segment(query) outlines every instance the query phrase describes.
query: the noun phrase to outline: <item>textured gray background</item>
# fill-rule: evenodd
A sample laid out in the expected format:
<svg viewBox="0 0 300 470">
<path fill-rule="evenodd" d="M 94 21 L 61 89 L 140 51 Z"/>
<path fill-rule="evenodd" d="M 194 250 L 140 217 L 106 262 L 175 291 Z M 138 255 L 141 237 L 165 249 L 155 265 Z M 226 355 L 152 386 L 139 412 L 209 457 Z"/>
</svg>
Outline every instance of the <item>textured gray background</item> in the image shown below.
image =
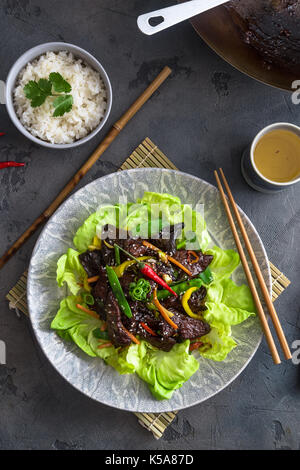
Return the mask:
<svg viewBox="0 0 300 470">
<path fill-rule="evenodd" d="M 51 1 L 2 0 L 0 4 L 0 33 L 3 46 L 0 51 L 1 79 L 5 79 L 10 66 L 26 49 L 43 42 L 60 40 L 74 43 L 88 50 L 102 62 L 111 79 L 114 95 L 113 109 L 106 129 L 91 142 L 72 151 L 53 151 L 31 144 L 10 123 L 4 106 L 0 106 L 1 130 L 8 132 L 0 141 L 0 160 L 13 159 L 27 162 L 25 169 L 0 170 L 1 243 L 3 252 L 49 203 L 90 154 L 105 132 L 166 63 L 173 68 L 174 73 L 84 179 L 81 185 L 115 170 L 145 136 L 150 136 L 180 169 L 215 183 L 212 170 L 222 165 L 229 178 L 238 202 L 255 224 L 264 242 L 270 258 L 291 279 L 292 284 L 276 303 L 289 343 L 300 338 L 300 326 L 298 296 L 299 272 L 299 207 L 300 185 L 273 196 L 259 194 L 247 187 L 240 174 L 240 154 L 259 129 L 273 121 L 286 121 L 299 124 L 300 106 L 292 105 L 289 94 L 260 84 L 238 72 L 212 52 L 198 37 L 188 23 L 151 38 L 138 33 L 135 16 L 143 12 L 163 6 L 169 2 L 161 0 L 60 0 Z M 150 433 L 140 427 L 135 416 L 99 405 L 77 392 L 54 371 L 35 342 L 27 319 L 10 312 L 4 296 L 27 267 L 36 235 L 19 252 L 0 273 L 0 338 L 7 344 L 7 366 L 0 366 L 0 448 L 21 449 L 132 449 L 136 448 L 157 449 L 275 449 L 300 449 L 300 386 L 299 367 L 289 362 L 275 367 L 264 342 L 250 365 L 232 385 L 215 397 L 199 406 L 180 412 L 178 418 L 160 441 L 155 441 Z"/>
</svg>

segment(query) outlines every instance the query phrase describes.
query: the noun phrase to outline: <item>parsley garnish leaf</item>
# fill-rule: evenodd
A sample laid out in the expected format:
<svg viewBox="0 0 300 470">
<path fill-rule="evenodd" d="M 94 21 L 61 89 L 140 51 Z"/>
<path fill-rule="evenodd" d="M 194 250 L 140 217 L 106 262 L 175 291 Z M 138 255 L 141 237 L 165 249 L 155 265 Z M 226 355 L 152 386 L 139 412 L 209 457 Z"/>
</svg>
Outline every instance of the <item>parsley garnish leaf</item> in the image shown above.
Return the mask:
<svg viewBox="0 0 300 470">
<path fill-rule="evenodd" d="M 30 99 L 32 107 L 37 107 L 43 104 L 48 96 L 57 96 L 52 103 L 55 109 L 53 113 L 53 117 L 61 116 L 72 109 L 73 99 L 72 95 L 66 94 L 57 95 L 52 93 L 52 88 L 57 93 L 69 93 L 72 88 L 70 84 L 57 72 L 51 72 L 48 79 L 41 79 L 37 82 L 32 80 L 27 83 L 24 87 L 25 96 Z"/>
<path fill-rule="evenodd" d="M 55 107 L 55 110 L 53 114 L 54 117 L 61 116 L 65 113 L 70 111 L 72 109 L 73 99 L 72 95 L 61 95 L 56 98 L 53 102 L 53 106 Z"/>
<path fill-rule="evenodd" d="M 49 79 L 53 86 L 53 88 L 56 92 L 61 93 L 68 93 L 70 92 L 72 88 L 70 84 L 57 72 L 53 72 L 49 74 Z"/>
<path fill-rule="evenodd" d="M 32 80 L 27 83 L 24 88 L 25 95 L 27 98 L 31 100 L 31 106 L 33 107 L 37 107 L 44 103 L 47 97 L 51 95 L 51 83 L 47 81 L 49 80 L 44 79 L 40 79 L 38 82 L 32 81 Z"/>
</svg>

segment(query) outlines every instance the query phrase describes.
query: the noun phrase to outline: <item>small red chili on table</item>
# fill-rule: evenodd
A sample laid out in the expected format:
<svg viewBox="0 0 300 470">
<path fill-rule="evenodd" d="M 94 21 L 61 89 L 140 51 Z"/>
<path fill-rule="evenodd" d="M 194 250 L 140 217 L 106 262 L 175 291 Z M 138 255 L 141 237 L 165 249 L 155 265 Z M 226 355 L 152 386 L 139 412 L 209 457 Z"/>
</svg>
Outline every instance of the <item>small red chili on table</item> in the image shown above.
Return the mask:
<svg viewBox="0 0 300 470">
<path fill-rule="evenodd" d="M 12 161 L 8 161 L 4 162 L 0 162 L 0 169 L 2 169 L 10 167 L 21 167 L 25 166 L 25 163 L 20 163 Z"/>
</svg>

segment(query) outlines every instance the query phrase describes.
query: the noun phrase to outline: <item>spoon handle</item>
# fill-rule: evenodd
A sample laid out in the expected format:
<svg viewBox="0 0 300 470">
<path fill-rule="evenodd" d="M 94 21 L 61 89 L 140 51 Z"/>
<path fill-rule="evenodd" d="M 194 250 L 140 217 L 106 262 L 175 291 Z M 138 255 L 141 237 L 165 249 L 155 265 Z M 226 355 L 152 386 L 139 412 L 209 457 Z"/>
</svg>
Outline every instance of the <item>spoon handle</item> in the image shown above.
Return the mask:
<svg viewBox="0 0 300 470">
<path fill-rule="evenodd" d="M 192 0 L 184 3 L 164 8 L 141 15 L 137 19 L 137 23 L 139 28 L 144 34 L 151 35 L 161 31 L 212 8 L 216 7 L 227 2 L 229 0 Z M 150 20 L 155 23 L 159 23 L 152 26 Z"/>
</svg>

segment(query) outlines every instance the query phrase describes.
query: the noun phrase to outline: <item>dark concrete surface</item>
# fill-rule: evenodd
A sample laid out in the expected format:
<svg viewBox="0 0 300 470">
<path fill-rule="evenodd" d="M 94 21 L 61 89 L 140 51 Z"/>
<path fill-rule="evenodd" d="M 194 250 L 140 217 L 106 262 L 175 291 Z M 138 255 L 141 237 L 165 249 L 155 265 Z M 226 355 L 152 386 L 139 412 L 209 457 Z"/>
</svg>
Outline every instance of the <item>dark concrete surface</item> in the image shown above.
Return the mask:
<svg viewBox="0 0 300 470">
<path fill-rule="evenodd" d="M 233 69 L 206 46 L 187 22 L 152 38 L 140 34 L 135 23 L 137 15 L 173 2 L 154 0 L 0 0 L 1 71 L 0 79 L 4 79 L 13 62 L 27 49 L 40 43 L 59 40 L 74 43 L 88 50 L 102 62 L 111 79 L 114 96 L 112 112 L 104 131 L 89 143 L 72 151 L 54 151 L 32 144 L 15 129 L 8 117 L 4 105 L 0 106 L 0 130 L 7 133 L 0 141 L 0 160 L 13 159 L 27 162 L 25 168 L 0 171 L 0 218 L 1 251 L 5 250 L 48 205 L 67 181 L 86 159 L 109 127 L 167 63 L 174 69 L 173 75 L 143 109 L 83 180 L 81 186 L 116 169 L 137 145 L 148 135 L 167 154 L 180 169 L 214 183 L 213 170 L 221 164 L 230 180 L 236 199 L 257 227 L 270 258 L 291 280 L 292 284 L 275 303 L 290 344 L 300 338 L 299 299 L 299 275 L 300 259 L 299 212 L 300 184 L 276 195 L 264 195 L 251 190 L 240 175 L 240 157 L 243 149 L 263 126 L 276 121 L 300 122 L 300 107 L 292 104 L 289 94 L 261 84 Z M 290 362 L 274 366 L 264 341 L 251 363 L 235 382 L 215 397 L 200 405 L 181 412 L 160 441 L 153 440 L 152 434 L 142 428 L 133 414 L 112 409 L 96 403 L 76 391 L 55 372 L 35 342 L 27 318 L 17 317 L 8 307 L 5 295 L 26 268 L 36 239 L 36 234 L 0 272 L 0 337 L 7 345 L 7 364 L 0 367 L 0 448 L 17 449 L 300 449 L 300 384 L 299 367 Z"/>
</svg>

